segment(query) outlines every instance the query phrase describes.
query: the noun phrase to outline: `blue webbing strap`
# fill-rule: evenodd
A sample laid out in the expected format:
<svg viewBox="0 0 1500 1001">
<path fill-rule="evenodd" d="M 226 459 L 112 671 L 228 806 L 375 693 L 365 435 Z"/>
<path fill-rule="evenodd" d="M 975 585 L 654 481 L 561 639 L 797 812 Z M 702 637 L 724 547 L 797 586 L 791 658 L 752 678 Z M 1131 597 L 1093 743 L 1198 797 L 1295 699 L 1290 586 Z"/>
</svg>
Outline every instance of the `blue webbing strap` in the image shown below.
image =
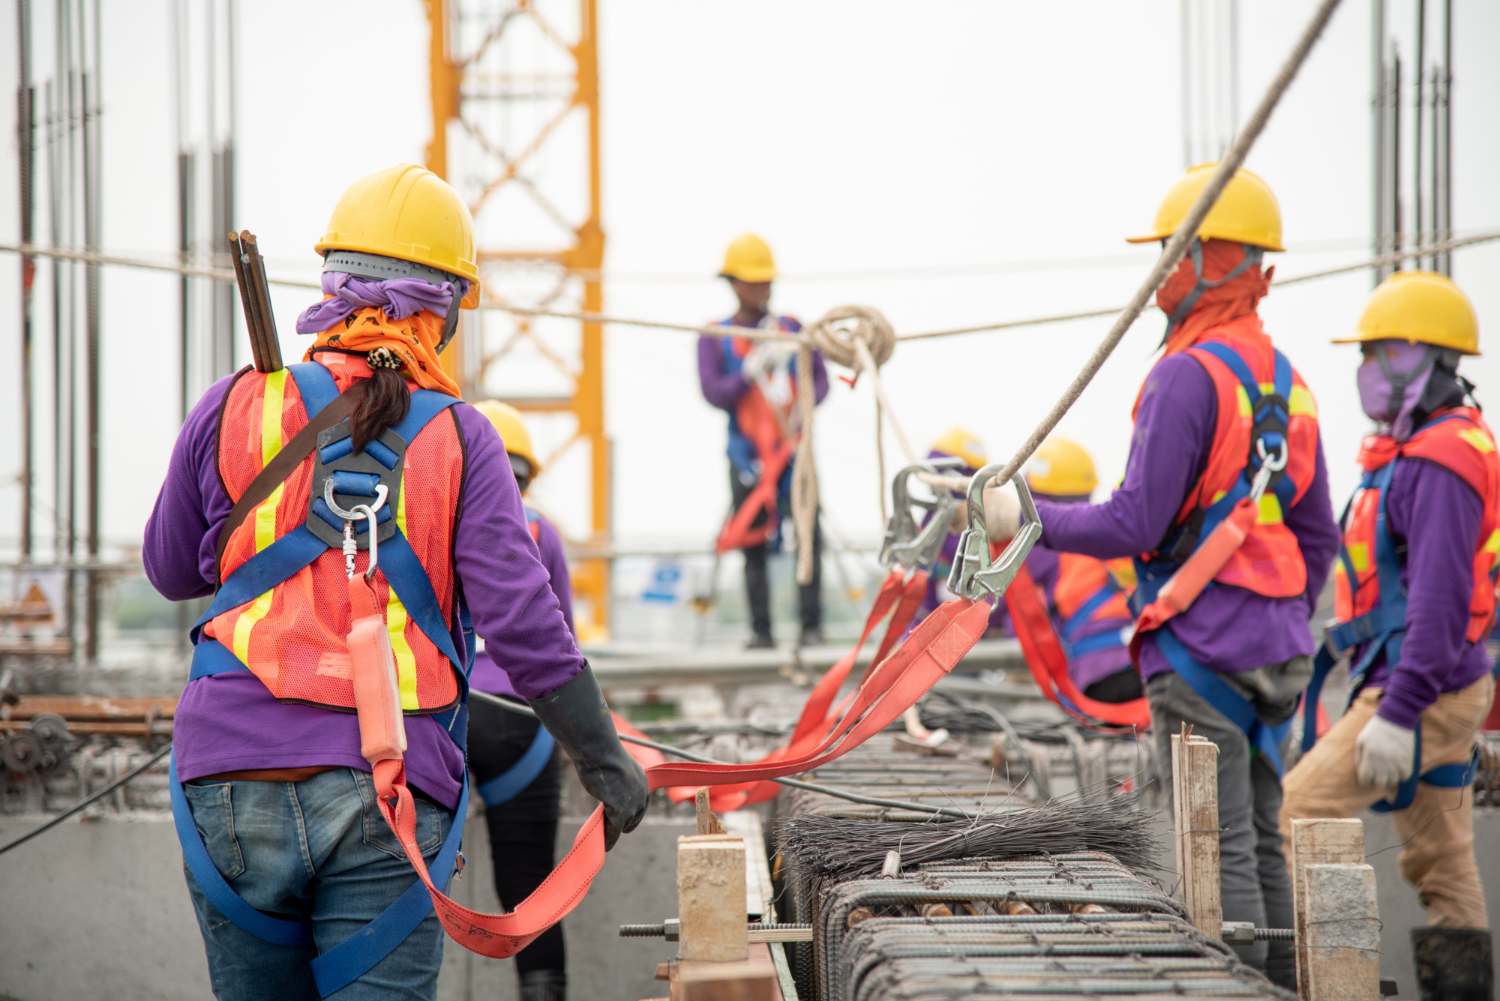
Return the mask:
<svg viewBox="0 0 1500 1001">
<path fill-rule="evenodd" d="M 249 671 L 248 667 L 233 654 L 224 644 L 213 638 L 202 638 L 194 647 L 189 682 L 205 677 L 233 671 Z"/>
<path fill-rule="evenodd" d="M 431 897 L 424 883 L 417 878 L 408 889 L 373 920 L 341 943 L 313 960 L 311 968 L 318 991 L 325 998 L 356 980 L 383 959 L 408 937 L 433 910 Z M 429 870 L 440 890 L 447 892 L 460 846 L 468 807 L 469 792 L 466 781 L 462 787 L 452 826 Z"/>
<path fill-rule="evenodd" d="M 310 922 L 273 918 L 250 906 L 232 890 L 212 861 L 197 828 L 177 774 L 174 751 L 169 757 L 169 787 L 174 824 L 182 847 L 185 862 L 206 899 L 225 917 L 246 932 L 270 943 L 291 947 L 307 945 L 313 943 L 312 926 Z"/>
<path fill-rule="evenodd" d="M 1167 627 L 1152 632 L 1161 651 L 1173 668 L 1196 693 L 1245 733 L 1252 747 L 1267 758 L 1279 778 L 1283 771 L 1279 748 L 1290 728 L 1291 718 L 1273 728 L 1260 721 L 1252 705 L 1216 673 L 1197 663 Z"/>
<path fill-rule="evenodd" d="M 1068 644 L 1068 651 L 1071 657 L 1079 657 L 1099 651 L 1111 649 L 1124 649 L 1128 646 L 1122 637 L 1122 628 L 1112 628 Z"/>
<path fill-rule="evenodd" d="M 189 636 L 196 642 L 203 626 L 217 616 L 256 599 L 312 563 L 329 548 L 327 544 L 313 535 L 303 523 L 239 566 L 222 584 L 209 607 L 194 626 Z"/>
<path fill-rule="evenodd" d="M 488 808 L 492 808 L 508 802 L 532 784 L 541 773 L 550 759 L 555 745 L 555 740 L 545 727 L 539 726 L 536 736 L 524 754 L 506 771 L 478 786 L 477 790 Z"/>
<path fill-rule="evenodd" d="M 449 659 L 458 675 L 461 687 L 466 699 L 468 662 L 461 659 L 454 644 L 453 634 L 443 614 L 429 577 L 405 536 L 398 528 L 394 536 L 379 546 L 378 568 L 399 598 L 412 620 L 442 654 Z"/>
<path fill-rule="evenodd" d="M 1472 784 L 1478 765 L 1478 752 L 1476 747 L 1467 762 L 1438 765 L 1424 773 L 1420 772 L 1422 748 L 1421 728 L 1420 723 L 1415 730 L 1413 766 L 1410 776 L 1398 785 L 1395 800 L 1383 800 L 1374 804 L 1370 808 L 1373 812 L 1384 813 L 1405 810 L 1411 806 L 1419 783 L 1441 788 L 1464 788 Z"/>
<path fill-rule="evenodd" d="M 337 384 L 329 370 L 320 363 L 313 361 L 293 364 L 286 367 L 296 383 L 309 419 L 315 416 L 340 394 Z"/>
<path fill-rule="evenodd" d="M 1075 632 L 1087 623 L 1091 616 L 1117 594 L 1121 591 L 1112 580 L 1106 580 L 1105 584 L 1082 604 L 1062 625 L 1061 630 L 1062 638 L 1066 640 Z"/>
<path fill-rule="evenodd" d="M 1301 750 L 1304 755 L 1313 747 L 1317 740 L 1316 725 L 1316 710 L 1326 678 L 1337 662 L 1337 658 L 1325 643 L 1314 656 L 1312 677 L 1304 692 L 1302 705 L 1303 725 L 1301 744 Z"/>
</svg>

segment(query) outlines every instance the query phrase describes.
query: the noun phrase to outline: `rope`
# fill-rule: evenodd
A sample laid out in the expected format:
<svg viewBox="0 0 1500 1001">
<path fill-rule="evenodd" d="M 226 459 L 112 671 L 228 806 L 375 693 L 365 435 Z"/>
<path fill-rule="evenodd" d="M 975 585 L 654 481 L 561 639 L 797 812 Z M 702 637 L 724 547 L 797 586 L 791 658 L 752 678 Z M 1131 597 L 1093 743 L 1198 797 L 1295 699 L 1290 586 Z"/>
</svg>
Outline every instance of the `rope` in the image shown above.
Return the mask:
<svg viewBox="0 0 1500 1001">
<path fill-rule="evenodd" d="M 1262 132 L 1272 112 L 1301 67 L 1341 0 L 1322 0 L 1312 19 L 1245 126 L 1188 213 L 1166 245 L 1157 263 L 1072 383 L 1015 454 L 991 481 L 996 486 L 1004 486 L 1031 456 L 1077 400 L 1145 307 L 1147 301 L 1179 263 L 1204 220 Z"/>
</svg>

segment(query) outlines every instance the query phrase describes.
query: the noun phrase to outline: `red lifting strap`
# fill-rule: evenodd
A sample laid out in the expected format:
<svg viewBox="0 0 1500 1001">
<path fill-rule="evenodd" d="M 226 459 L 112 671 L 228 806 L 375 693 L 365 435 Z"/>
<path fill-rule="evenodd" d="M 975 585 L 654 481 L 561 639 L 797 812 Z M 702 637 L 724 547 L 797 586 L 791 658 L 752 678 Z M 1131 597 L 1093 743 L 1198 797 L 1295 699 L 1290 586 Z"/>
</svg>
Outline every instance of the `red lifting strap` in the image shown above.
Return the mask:
<svg viewBox="0 0 1500 1001">
<path fill-rule="evenodd" d="M 742 431 L 755 446 L 761 465 L 761 475 L 756 485 L 724 526 L 716 543 L 716 553 L 721 555 L 727 551 L 759 545 L 768 539 L 778 520 L 777 495 L 780 478 L 795 453 L 796 441 L 786 441 L 775 414 L 757 386 L 751 385 L 741 399 L 736 411 L 736 418 Z M 752 529 L 752 523 L 763 510 L 767 514 L 765 523 Z"/>
<path fill-rule="evenodd" d="M 1125 727 L 1142 730 L 1150 728 L 1150 711 L 1145 697 L 1118 704 L 1095 701 L 1083 694 L 1074 684 L 1068 670 L 1068 658 L 1056 633 L 1043 596 L 1024 563 L 1005 593 L 1007 607 L 1027 664 L 1038 687 L 1046 697 L 1074 717 L 1090 727 Z"/>
<path fill-rule="evenodd" d="M 808 697 L 788 744 L 763 757 L 758 763 L 766 764 L 794 756 L 815 746 L 835 723 L 845 706 L 830 712 L 833 700 L 849 675 L 860 651 L 879 623 L 890 612 L 891 618 L 881 642 L 861 684 L 868 680 L 904 632 L 926 594 L 929 573 L 919 570 L 907 581 L 899 569 L 892 569 L 880 586 L 856 645 L 821 678 Z M 710 791 L 710 806 L 717 813 L 773 799 L 779 788 L 775 782 L 762 781 L 718 786 Z M 668 790 L 672 801 L 681 802 L 693 797 L 696 787 L 681 787 Z"/>
<path fill-rule="evenodd" d="M 646 768 L 652 790 L 675 786 L 701 787 L 734 782 L 761 781 L 813 770 L 856 747 L 897 719 L 942 677 L 947 674 L 984 634 L 991 610 L 989 604 L 961 598 L 942 605 L 923 621 L 886 661 L 872 666 L 841 718 L 813 748 L 770 763 L 731 764 L 663 763 Z M 603 810 L 598 807 L 579 832 L 571 850 L 535 892 L 508 914 L 485 914 L 465 908 L 441 893 L 432 881 L 416 839 L 414 804 L 401 761 L 385 760 L 373 766 L 380 808 L 431 896 L 437 914 L 448 934 L 467 949 L 492 958 L 510 957 L 571 911 L 586 893 L 604 861 Z"/>
</svg>

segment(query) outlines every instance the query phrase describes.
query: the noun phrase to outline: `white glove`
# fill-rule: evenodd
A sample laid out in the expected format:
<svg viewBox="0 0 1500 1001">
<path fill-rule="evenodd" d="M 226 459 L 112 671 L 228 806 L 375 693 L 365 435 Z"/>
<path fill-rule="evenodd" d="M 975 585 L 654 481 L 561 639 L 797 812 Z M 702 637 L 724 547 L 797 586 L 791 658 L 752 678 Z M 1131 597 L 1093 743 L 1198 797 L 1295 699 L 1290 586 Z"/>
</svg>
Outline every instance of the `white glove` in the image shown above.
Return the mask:
<svg viewBox="0 0 1500 1001">
<path fill-rule="evenodd" d="M 746 355 L 742 362 L 742 373 L 747 382 L 754 383 L 763 378 L 775 365 L 768 350 L 769 342 L 762 341 L 757 343 Z"/>
<path fill-rule="evenodd" d="M 1410 777 L 1414 764 L 1415 732 L 1384 719 L 1376 715 L 1364 726 L 1357 737 L 1355 746 L 1356 774 L 1360 785 L 1378 788 L 1391 788 Z"/>
<path fill-rule="evenodd" d="M 998 542 L 1011 539 L 1018 533 L 1021 523 L 1021 512 L 1020 503 L 1010 486 L 998 487 L 990 483 L 983 488 L 983 498 L 986 521 L 986 531 L 991 542 Z"/>
</svg>

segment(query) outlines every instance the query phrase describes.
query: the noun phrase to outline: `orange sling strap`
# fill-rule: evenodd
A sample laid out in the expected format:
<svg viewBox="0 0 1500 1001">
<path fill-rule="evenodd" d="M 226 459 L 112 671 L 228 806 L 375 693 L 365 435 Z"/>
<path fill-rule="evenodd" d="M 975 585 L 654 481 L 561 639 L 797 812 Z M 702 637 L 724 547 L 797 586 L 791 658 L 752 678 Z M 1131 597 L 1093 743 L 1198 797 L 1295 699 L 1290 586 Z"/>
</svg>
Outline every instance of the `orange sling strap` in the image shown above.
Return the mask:
<svg viewBox="0 0 1500 1001">
<path fill-rule="evenodd" d="M 702 764 L 687 762 L 663 762 L 646 768 L 650 789 L 709 786 L 738 782 L 757 782 L 809 771 L 855 748 L 893 722 L 954 667 L 984 634 L 991 609 L 987 602 L 958 598 L 939 607 L 884 661 L 874 664 L 838 719 L 814 745 L 774 761 L 743 764 Z M 415 808 L 401 760 L 381 760 L 373 766 L 379 807 L 430 895 L 437 914 L 447 933 L 466 948 L 492 958 L 509 958 L 570 912 L 585 895 L 604 861 L 603 807 L 596 808 L 579 832 L 570 851 L 537 890 L 508 914 L 486 914 L 468 909 L 450 899 L 436 888 L 417 841 Z"/>
<path fill-rule="evenodd" d="M 1150 728 L 1150 711 L 1145 697 L 1118 704 L 1101 702 L 1087 697 L 1077 688 L 1068 671 L 1068 657 L 1056 632 L 1043 595 L 1027 567 L 1023 563 L 1006 592 L 1006 604 L 1027 665 L 1038 687 L 1047 698 L 1082 723 L 1094 729 L 1119 728 L 1142 730 Z"/>
<path fill-rule="evenodd" d="M 742 432 L 755 446 L 761 465 L 761 475 L 754 488 L 724 526 L 716 543 L 716 553 L 720 555 L 728 551 L 759 545 L 768 539 L 778 523 L 777 493 L 780 477 L 795 454 L 796 440 L 788 441 L 781 431 L 781 423 L 758 387 L 752 384 L 741 398 L 736 410 L 736 418 Z M 763 525 L 752 527 L 752 523 L 763 510 L 767 518 Z"/>
</svg>

